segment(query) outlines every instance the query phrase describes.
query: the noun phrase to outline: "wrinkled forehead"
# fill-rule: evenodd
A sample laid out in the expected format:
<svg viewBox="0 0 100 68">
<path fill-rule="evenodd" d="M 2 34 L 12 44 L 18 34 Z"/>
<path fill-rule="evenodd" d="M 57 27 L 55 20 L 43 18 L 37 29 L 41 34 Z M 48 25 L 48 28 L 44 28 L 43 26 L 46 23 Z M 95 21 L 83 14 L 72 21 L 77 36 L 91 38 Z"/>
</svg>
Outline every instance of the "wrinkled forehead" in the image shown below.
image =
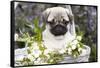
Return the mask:
<svg viewBox="0 0 100 68">
<path fill-rule="evenodd" d="M 69 21 L 69 18 L 67 13 L 65 9 L 63 8 L 52 8 L 51 7 L 50 12 L 48 16 L 48 21 L 52 21 L 54 19 L 58 20 L 63 19 L 67 21 Z"/>
</svg>

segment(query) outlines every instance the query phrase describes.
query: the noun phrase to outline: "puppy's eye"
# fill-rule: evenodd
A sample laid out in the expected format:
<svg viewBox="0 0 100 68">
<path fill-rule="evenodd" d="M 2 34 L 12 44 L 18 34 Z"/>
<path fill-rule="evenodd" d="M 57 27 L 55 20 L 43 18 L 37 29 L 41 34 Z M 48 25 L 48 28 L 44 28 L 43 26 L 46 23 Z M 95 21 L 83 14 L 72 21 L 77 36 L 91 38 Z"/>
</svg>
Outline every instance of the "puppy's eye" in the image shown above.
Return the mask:
<svg viewBox="0 0 100 68">
<path fill-rule="evenodd" d="M 63 24 L 67 25 L 69 22 L 70 21 L 63 20 Z"/>
<path fill-rule="evenodd" d="M 49 24 L 53 24 L 53 22 L 52 21 L 48 21 Z"/>
<path fill-rule="evenodd" d="M 53 24 L 54 22 L 54 18 L 52 21 L 48 21 L 49 24 Z"/>
</svg>

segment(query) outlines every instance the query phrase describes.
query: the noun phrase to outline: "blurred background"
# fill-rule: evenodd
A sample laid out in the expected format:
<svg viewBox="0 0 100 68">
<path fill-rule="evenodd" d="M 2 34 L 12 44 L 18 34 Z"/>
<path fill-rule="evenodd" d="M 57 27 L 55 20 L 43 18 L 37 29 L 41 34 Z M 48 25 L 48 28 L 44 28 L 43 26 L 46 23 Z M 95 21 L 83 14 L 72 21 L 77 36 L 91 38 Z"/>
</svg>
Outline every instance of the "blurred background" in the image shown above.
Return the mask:
<svg viewBox="0 0 100 68">
<path fill-rule="evenodd" d="M 92 6 L 78 5 L 71 5 L 72 11 L 74 15 L 75 21 L 75 26 L 77 35 L 78 34 L 82 33 L 83 34 L 83 38 L 82 41 L 85 45 L 87 45 L 91 48 L 91 52 L 89 61 L 92 62 L 98 61 L 97 60 L 97 23 L 98 25 L 97 20 L 97 8 L 96 6 Z M 16 2 L 15 5 L 16 3 L 15 7 L 16 5 L 15 10 L 15 33 L 16 33 L 20 36 L 22 36 L 22 34 L 27 32 L 31 35 L 35 35 L 34 34 L 33 30 L 34 28 L 33 20 L 37 17 L 39 18 L 40 27 L 42 22 L 43 22 L 41 18 L 41 13 L 46 9 L 52 7 L 59 6 L 57 5 L 59 4 L 52 4 L 36 3 L 32 3 Z M 66 5 L 65 5 L 58 5 L 64 7 L 66 7 Z M 19 47 L 17 46 L 15 46 L 15 49 Z"/>
</svg>

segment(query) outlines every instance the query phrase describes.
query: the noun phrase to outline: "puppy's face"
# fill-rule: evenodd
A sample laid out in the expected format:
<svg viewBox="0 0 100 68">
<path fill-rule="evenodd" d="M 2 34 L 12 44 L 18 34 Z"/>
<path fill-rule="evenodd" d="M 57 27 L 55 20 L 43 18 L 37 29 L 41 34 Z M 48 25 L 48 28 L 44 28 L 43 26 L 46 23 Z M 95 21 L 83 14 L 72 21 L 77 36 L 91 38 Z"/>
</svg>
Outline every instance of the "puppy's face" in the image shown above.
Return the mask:
<svg viewBox="0 0 100 68">
<path fill-rule="evenodd" d="M 53 17 L 51 20 L 50 16 L 48 17 L 47 24 L 50 25 L 50 32 L 56 36 L 63 35 L 67 32 L 68 28 L 67 30 L 67 26 L 69 22 L 68 16 L 66 20 L 65 18 L 65 15 L 61 15 L 63 14 L 63 12 L 59 12 L 59 14 L 57 13 L 53 13 L 56 15 L 52 15 Z M 67 15 L 66 14 L 66 16 L 67 16 Z"/>
<path fill-rule="evenodd" d="M 45 11 L 45 15 L 46 15 L 45 19 L 47 23 L 48 26 L 49 24 L 49 27 L 48 27 L 51 33 L 56 36 L 64 35 L 68 30 L 67 26 L 70 22 L 70 18 L 69 17 L 68 12 L 65 8 L 59 7 L 52 7 L 54 8 L 50 8 Z"/>
</svg>

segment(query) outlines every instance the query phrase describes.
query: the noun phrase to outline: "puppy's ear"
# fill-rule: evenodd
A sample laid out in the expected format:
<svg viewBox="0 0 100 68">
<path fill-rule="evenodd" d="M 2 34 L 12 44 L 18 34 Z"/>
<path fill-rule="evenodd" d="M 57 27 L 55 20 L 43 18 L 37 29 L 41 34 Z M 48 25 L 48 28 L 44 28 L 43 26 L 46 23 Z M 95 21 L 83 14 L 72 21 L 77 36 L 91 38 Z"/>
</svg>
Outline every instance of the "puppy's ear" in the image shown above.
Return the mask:
<svg viewBox="0 0 100 68">
<path fill-rule="evenodd" d="M 44 22 L 47 22 L 49 14 L 50 14 L 50 8 L 46 9 L 42 14 L 42 18 Z"/>
<path fill-rule="evenodd" d="M 74 16 L 72 12 L 71 7 L 72 6 L 68 5 L 66 7 L 66 12 L 68 15 L 70 23 L 69 26 L 70 24 L 69 30 L 71 34 L 75 36 L 76 34 L 74 21 Z"/>
</svg>

